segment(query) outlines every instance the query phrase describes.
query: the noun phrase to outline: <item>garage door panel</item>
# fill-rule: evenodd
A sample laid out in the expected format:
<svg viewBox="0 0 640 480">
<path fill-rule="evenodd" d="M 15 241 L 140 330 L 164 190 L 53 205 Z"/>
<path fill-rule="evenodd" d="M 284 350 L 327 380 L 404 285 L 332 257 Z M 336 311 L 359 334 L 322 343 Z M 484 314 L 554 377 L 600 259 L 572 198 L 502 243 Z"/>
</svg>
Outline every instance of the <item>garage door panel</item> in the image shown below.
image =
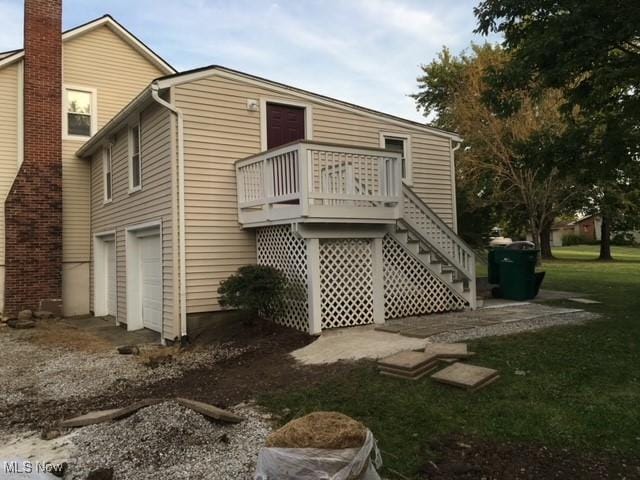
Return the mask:
<svg viewBox="0 0 640 480">
<path fill-rule="evenodd" d="M 116 271 L 116 264 L 115 241 L 107 241 L 105 244 L 105 255 L 106 253 L 105 265 L 107 274 L 106 285 L 107 291 L 106 295 L 107 315 L 116 316 L 117 304 L 117 294 Z"/>
<path fill-rule="evenodd" d="M 160 332 L 162 324 L 162 277 L 161 258 L 160 235 L 141 237 L 140 242 L 141 274 L 141 292 L 142 314 L 143 326 L 152 330 Z"/>
</svg>

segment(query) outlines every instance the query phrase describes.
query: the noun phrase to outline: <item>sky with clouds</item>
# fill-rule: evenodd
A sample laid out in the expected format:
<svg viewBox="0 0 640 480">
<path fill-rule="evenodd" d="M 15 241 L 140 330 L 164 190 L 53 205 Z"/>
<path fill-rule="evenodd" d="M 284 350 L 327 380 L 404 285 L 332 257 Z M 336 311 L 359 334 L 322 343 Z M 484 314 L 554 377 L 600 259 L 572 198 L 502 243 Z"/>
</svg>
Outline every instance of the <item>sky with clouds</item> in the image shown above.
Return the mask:
<svg viewBox="0 0 640 480">
<path fill-rule="evenodd" d="M 180 71 L 214 63 L 414 120 L 424 120 L 409 95 L 415 91 L 420 64 L 429 63 L 444 44 L 457 54 L 473 41 L 480 42 L 486 38 L 473 34 L 474 25 L 473 8 L 479 0 L 281 0 L 277 1 L 257 0 L 136 0 L 63 0 L 63 27 L 67 29 L 109 13 Z M 0 51 L 22 47 L 23 2 L 18 0 L 0 0 Z"/>
</svg>

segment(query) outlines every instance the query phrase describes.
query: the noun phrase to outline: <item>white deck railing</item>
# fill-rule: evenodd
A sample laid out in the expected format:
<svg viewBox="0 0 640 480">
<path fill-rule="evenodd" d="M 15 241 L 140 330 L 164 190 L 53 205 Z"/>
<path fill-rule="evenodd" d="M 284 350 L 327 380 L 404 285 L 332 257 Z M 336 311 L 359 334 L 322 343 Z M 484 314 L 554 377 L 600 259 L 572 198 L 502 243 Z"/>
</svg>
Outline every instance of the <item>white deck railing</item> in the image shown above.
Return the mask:
<svg viewBox="0 0 640 480">
<path fill-rule="evenodd" d="M 466 278 L 475 282 L 475 253 L 458 235 L 409 188 L 404 185 L 403 190 L 403 209 L 402 222 L 412 230 L 424 242 L 441 256 L 447 262 L 463 274 Z"/>
<path fill-rule="evenodd" d="M 389 221 L 400 218 L 402 201 L 401 156 L 382 149 L 356 147 L 307 141 L 301 141 L 270 150 L 236 162 L 239 222 L 243 224 L 262 224 L 274 221 L 305 217 L 350 220 Z"/>
</svg>

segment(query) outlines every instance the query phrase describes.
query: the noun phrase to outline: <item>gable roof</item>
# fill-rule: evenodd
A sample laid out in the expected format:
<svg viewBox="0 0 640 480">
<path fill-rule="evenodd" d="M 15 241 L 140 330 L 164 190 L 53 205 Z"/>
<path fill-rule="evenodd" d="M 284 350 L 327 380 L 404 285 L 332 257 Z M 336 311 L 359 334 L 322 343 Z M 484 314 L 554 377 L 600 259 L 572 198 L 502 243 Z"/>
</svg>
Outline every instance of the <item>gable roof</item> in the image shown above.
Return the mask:
<svg viewBox="0 0 640 480">
<path fill-rule="evenodd" d="M 130 115 L 146 106 L 152 102 L 151 95 L 152 85 L 161 90 L 166 89 L 172 86 L 191 82 L 198 79 L 216 75 L 253 82 L 264 85 L 276 90 L 292 93 L 298 96 L 307 97 L 317 102 L 333 105 L 365 115 L 378 118 L 384 118 L 388 121 L 403 126 L 426 131 L 435 135 L 448 138 L 455 142 L 462 142 L 462 138 L 457 133 L 444 130 L 425 124 L 406 119 L 312 92 L 221 66 L 213 65 L 169 75 L 157 78 L 106 124 L 75 153 L 79 157 L 86 157 L 93 153 L 100 144 L 110 133 L 126 124 Z"/>
<path fill-rule="evenodd" d="M 166 74 L 173 74 L 177 72 L 173 67 L 138 38 L 112 17 L 107 14 L 103 16 L 63 32 L 62 37 L 63 42 L 71 39 L 88 32 L 103 25 L 108 27 L 116 34 L 136 50 L 148 60 Z M 24 49 L 14 50 L 0 53 L 0 68 L 18 61 L 24 57 Z"/>
<path fill-rule="evenodd" d="M 299 96 L 308 97 L 313 100 L 340 106 L 344 108 L 377 117 L 383 117 L 396 123 L 400 123 L 404 126 L 411 125 L 412 127 L 426 130 L 437 135 L 451 138 L 455 141 L 463 141 L 457 133 L 444 130 L 427 124 L 414 121 L 327 96 L 243 72 L 219 65 L 212 65 L 167 75 L 156 79 L 159 88 L 163 89 L 175 85 L 191 82 L 217 74 L 243 79 L 249 82 L 256 82 L 276 89 L 293 93 Z"/>
</svg>

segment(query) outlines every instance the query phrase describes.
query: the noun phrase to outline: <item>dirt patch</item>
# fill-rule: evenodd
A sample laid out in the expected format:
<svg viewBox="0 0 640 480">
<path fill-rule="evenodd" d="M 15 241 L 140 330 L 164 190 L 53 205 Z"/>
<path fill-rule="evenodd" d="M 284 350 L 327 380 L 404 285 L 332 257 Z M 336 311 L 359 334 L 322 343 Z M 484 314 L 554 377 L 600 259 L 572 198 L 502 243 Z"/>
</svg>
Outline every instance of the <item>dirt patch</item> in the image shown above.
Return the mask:
<svg viewBox="0 0 640 480">
<path fill-rule="evenodd" d="M 89 331 L 77 327 L 62 320 L 41 320 L 37 322 L 37 328 L 31 332 L 27 340 L 33 344 L 48 347 L 57 347 L 66 350 L 72 350 L 88 352 L 102 352 L 111 350 L 113 345 L 104 339 L 100 338 Z"/>
<path fill-rule="evenodd" d="M 247 325 L 242 322 L 224 322 L 209 329 L 196 340 L 195 344 L 182 351 L 168 363 L 152 368 L 144 365 L 134 356 L 117 354 L 114 348 L 98 352 L 63 349 L 51 342 L 45 346 L 31 341 L 28 334 L 14 332 L 0 336 L 0 380 L 6 394 L 0 394 L 0 425 L 6 431 L 37 430 L 49 428 L 60 420 L 98 409 L 115 408 L 147 398 L 171 398 L 179 396 L 206 402 L 224 408 L 255 398 L 263 393 L 298 387 L 310 387 L 353 368 L 353 364 L 341 364 L 306 367 L 299 366 L 289 353 L 311 342 L 314 338 L 300 332 L 267 322 Z"/>
<path fill-rule="evenodd" d="M 452 437 L 429 443 L 432 460 L 423 467 L 420 478 L 432 480 L 476 480 L 482 478 L 489 480 L 547 480 L 556 479 L 561 480 L 572 479 L 591 480 L 614 479 L 640 479 L 640 457 L 635 459 L 561 449 L 555 450 L 542 445 L 512 442 L 500 443 L 460 437 Z"/>
</svg>

